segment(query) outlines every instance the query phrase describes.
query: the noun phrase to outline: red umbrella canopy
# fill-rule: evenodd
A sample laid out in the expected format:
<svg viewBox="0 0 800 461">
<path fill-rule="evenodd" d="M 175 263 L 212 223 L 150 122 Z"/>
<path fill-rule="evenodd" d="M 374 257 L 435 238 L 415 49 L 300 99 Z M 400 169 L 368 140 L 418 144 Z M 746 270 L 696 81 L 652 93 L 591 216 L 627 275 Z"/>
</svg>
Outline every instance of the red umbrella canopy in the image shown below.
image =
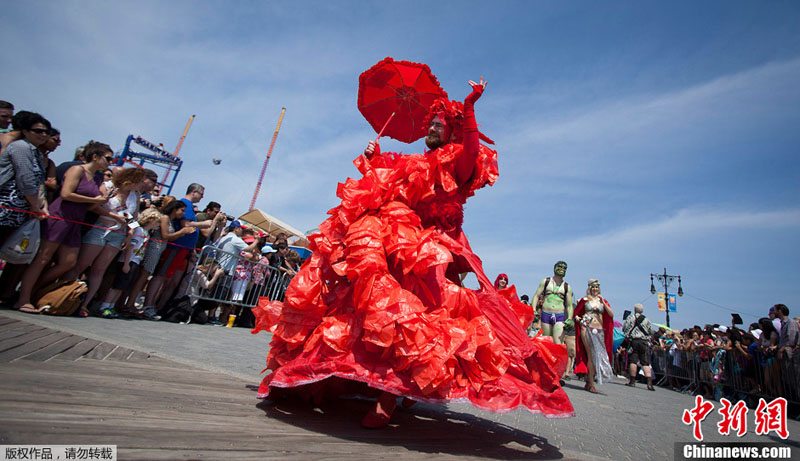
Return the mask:
<svg viewBox="0 0 800 461">
<path fill-rule="evenodd" d="M 377 133 L 391 137 L 402 142 L 411 143 L 425 136 L 427 129 L 422 123 L 435 99 L 448 96 L 426 64 L 404 61 L 395 61 L 391 57 L 387 57 L 360 75 L 359 79 L 358 108 Z"/>
</svg>

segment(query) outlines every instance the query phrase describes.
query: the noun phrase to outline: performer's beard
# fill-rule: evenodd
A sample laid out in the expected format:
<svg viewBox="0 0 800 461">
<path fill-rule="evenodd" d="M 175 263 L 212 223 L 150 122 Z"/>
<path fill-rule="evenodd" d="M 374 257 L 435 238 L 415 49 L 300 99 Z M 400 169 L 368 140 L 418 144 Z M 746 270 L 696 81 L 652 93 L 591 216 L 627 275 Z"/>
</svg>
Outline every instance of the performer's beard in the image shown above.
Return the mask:
<svg viewBox="0 0 800 461">
<path fill-rule="evenodd" d="M 444 144 L 441 139 L 437 133 L 427 134 L 425 141 L 426 145 L 429 149 L 434 150 L 440 147 Z"/>
</svg>

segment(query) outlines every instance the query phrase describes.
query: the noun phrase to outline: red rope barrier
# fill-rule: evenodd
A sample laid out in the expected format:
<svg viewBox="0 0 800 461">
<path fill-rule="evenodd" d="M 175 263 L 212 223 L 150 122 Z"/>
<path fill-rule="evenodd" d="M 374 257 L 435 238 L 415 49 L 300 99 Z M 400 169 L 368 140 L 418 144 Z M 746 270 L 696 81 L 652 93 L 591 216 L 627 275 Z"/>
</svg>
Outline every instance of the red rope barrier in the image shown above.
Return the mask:
<svg viewBox="0 0 800 461">
<path fill-rule="evenodd" d="M 54 219 L 77 224 L 84 226 L 93 227 L 111 231 L 128 234 L 127 232 L 120 229 L 114 229 L 99 225 L 78 221 L 56 216 L 49 215 L 45 217 L 49 219 Z M 195 250 L 196 248 L 186 246 L 173 243 L 168 241 L 151 238 L 148 241 L 158 242 L 177 247 L 181 249 Z M 43 216 L 43 213 L 38 213 L 27 210 L 23 210 L 0 205 L 0 209 L 5 209 L 37 216 Z M 199 231 L 199 228 L 194 230 Z"/>
</svg>

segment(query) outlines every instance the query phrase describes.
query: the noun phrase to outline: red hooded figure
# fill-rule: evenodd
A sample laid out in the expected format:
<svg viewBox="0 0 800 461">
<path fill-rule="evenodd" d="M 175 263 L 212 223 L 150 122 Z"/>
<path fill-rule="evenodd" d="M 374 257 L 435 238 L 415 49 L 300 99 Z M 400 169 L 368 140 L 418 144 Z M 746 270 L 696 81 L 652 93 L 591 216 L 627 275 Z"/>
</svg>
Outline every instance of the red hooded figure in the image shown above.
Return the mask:
<svg viewBox="0 0 800 461">
<path fill-rule="evenodd" d="M 463 204 L 476 190 L 493 183 L 498 178 L 497 152 L 481 144 L 472 106 L 483 92 L 484 84 L 473 84 L 473 90 L 463 104 L 441 98 L 435 102 L 425 123 L 430 123 L 426 143 L 433 149 L 425 154 L 401 155 L 394 153 L 367 152 L 354 161 L 362 177 L 341 182 L 336 193 L 342 203 L 328 212 L 330 217 L 319 226 L 319 232 L 309 237 L 312 254 L 288 286 L 284 302 L 262 302 L 254 311 L 256 322 L 254 333 L 264 329 L 273 333 L 266 366 L 273 371 L 265 377 L 257 394 L 263 399 L 280 388 L 304 389 L 315 396 L 354 392 L 369 395 L 380 391 L 386 423 L 394 406 L 394 396 L 435 403 L 464 399 L 481 409 L 502 412 L 520 407 L 555 418 L 574 415 L 571 403 L 559 384 L 567 359 L 565 348 L 543 338 L 529 339 L 514 309 L 490 282 L 462 230 Z M 474 272 L 480 286 L 476 291 L 461 286 L 459 274 Z M 375 428 L 378 423 L 365 420 L 364 424 Z"/>
</svg>

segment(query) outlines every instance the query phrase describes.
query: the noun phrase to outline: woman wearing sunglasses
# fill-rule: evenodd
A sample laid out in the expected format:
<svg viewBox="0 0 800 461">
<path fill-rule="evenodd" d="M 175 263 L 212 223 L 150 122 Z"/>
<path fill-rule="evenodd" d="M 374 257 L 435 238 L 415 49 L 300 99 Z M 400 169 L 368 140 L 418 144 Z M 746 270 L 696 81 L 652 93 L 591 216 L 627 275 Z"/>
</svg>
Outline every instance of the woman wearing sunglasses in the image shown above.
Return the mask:
<svg viewBox="0 0 800 461">
<path fill-rule="evenodd" d="M 81 224 L 84 220 L 86 212 L 90 210 L 102 216 L 109 216 L 124 223 L 125 219 L 121 216 L 114 216 L 102 207 L 108 200 L 104 191 L 99 190 L 103 178 L 97 172 L 106 169 L 113 159 L 113 152 L 107 144 L 93 141 L 86 145 L 84 153 L 88 163 L 71 167 L 66 173 L 60 195 L 50 206 L 51 216 L 43 225 L 41 246 L 35 259 L 24 273 L 18 301 L 16 305 L 22 312 L 39 313 L 39 309 L 30 304 L 30 297 L 35 288 L 43 287 L 60 277 L 75 266 L 81 244 Z M 57 264 L 42 272 L 49 264 L 58 251 Z"/>
<path fill-rule="evenodd" d="M 40 197 L 39 190 L 46 178 L 44 159 L 39 149 L 49 138 L 48 133 L 51 124 L 39 114 L 22 111 L 13 116 L 12 122 L 14 129 L 20 131 L 22 138 L 9 143 L 3 150 L 0 160 L 0 245 L 4 242 L 13 232 L 32 217 L 31 212 L 40 214 L 39 219 L 43 219 L 48 213 L 47 203 Z"/>
</svg>

